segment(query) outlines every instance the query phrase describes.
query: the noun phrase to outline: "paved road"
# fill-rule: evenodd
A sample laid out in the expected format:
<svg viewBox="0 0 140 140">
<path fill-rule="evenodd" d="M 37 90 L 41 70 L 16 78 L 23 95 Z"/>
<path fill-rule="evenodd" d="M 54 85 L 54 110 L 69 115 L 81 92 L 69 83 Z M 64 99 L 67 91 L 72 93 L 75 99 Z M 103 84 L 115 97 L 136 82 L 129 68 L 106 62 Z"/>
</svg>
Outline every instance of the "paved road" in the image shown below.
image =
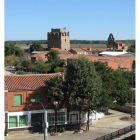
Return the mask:
<svg viewBox="0 0 140 140">
<path fill-rule="evenodd" d="M 132 121 L 123 121 L 118 118 L 120 118 L 127 115 L 128 117 L 128 114 L 112 110 L 110 110 L 108 111 L 112 114 L 111 115 L 107 115 L 105 116 L 100 120 L 95 121 L 91 127 L 90 126 L 90 131 L 85 131 L 82 133 L 78 133 L 72 134 L 74 133 L 69 131 L 64 133 L 60 136 L 48 136 L 48 140 L 92 140 L 94 139 L 102 136 L 115 131 L 117 130 L 133 124 L 135 123 Z M 43 140 L 43 134 L 29 134 L 27 135 L 10 136 L 6 137 L 5 136 L 5 140 L 14 140 L 12 139 L 21 140 Z"/>
</svg>

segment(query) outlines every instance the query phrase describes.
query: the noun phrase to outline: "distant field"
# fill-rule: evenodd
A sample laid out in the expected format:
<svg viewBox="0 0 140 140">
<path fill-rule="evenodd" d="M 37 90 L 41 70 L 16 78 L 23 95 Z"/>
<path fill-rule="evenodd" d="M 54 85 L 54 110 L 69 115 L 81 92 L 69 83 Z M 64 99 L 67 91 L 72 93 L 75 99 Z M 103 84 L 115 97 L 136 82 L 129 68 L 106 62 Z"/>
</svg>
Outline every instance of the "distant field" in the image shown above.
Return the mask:
<svg viewBox="0 0 140 140">
<path fill-rule="evenodd" d="M 70 44 L 70 48 L 79 48 L 80 45 L 82 49 L 83 48 L 87 48 L 92 47 L 90 48 L 100 49 L 98 48 L 102 49 L 106 49 L 107 47 L 107 45 L 105 44 L 92 44 L 94 45 L 90 44 Z M 27 45 L 25 44 L 19 44 L 21 45 L 16 45 L 14 46 L 23 47 L 27 47 Z M 47 48 L 47 44 L 41 44 L 42 47 Z M 133 44 L 125 44 L 129 47 L 129 46 Z M 28 46 L 30 46 L 29 44 Z"/>
<path fill-rule="evenodd" d="M 108 47 L 107 46 L 106 44 L 92 44 L 94 45 L 90 44 L 70 44 L 70 47 L 73 48 L 79 48 L 80 45 L 82 49 L 83 48 L 89 48 L 89 47 L 97 49 L 96 48 L 104 49 Z"/>
</svg>

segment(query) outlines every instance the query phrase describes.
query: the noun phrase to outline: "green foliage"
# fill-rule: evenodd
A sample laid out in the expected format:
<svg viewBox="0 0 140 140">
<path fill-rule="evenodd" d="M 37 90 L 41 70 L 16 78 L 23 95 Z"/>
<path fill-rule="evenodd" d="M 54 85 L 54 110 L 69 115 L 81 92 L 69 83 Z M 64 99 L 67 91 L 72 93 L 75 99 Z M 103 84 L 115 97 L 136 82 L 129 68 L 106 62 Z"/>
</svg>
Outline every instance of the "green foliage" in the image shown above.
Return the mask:
<svg viewBox="0 0 140 140">
<path fill-rule="evenodd" d="M 130 46 L 129 47 L 127 51 L 130 52 L 135 53 L 135 44 L 134 44 Z"/>
<path fill-rule="evenodd" d="M 35 68 L 39 71 L 47 72 L 51 70 L 51 66 L 48 64 L 43 62 L 43 60 L 38 60 L 36 63 Z"/>
<path fill-rule="evenodd" d="M 15 67 L 19 65 L 19 63 L 16 59 L 16 62 L 15 60 L 13 64 Z"/>
<path fill-rule="evenodd" d="M 124 70 L 120 70 L 122 74 L 123 77 L 129 81 L 129 85 L 132 86 L 132 77 L 133 79 L 133 87 L 135 87 L 135 69 L 131 70 L 133 71 L 126 70 L 128 71 Z M 133 75 L 132 76 L 132 74 L 133 74 Z"/>
<path fill-rule="evenodd" d="M 64 127 L 60 127 L 60 132 L 63 133 L 65 132 L 65 128 Z"/>
<path fill-rule="evenodd" d="M 31 45 L 30 46 L 30 52 L 37 51 L 44 51 L 44 49 L 41 45 L 40 43 L 35 42 Z"/>
<path fill-rule="evenodd" d="M 62 67 L 57 67 L 53 70 L 57 73 L 58 72 L 64 72 L 64 68 Z"/>
<path fill-rule="evenodd" d="M 14 55 L 18 56 L 16 55 L 20 56 L 24 53 L 23 52 L 20 48 L 15 46 L 12 44 L 7 45 L 6 43 L 5 48 L 5 56 Z"/>
<path fill-rule="evenodd" d="M 61 77 L 54 77 L 56 78 L 51 78 L 47 81 L 46 86 L 47 87 L 46 94 L 46 98 L 48 101 L 49 102 L 58 101 L 60 105 L 61 102 L 64 98 L 64 94 L 62 88 L 63 90 L 63 81 Z"/>
<path fill-rule="evenodd" d="M 45 63 L 49 63 L 51 66 L 51 70 L 54 71 L 56 70 L 53 70 L 57 67 L 63 67 L 64 64 L 65 66 L 65 60 L 64 59 L 60 59 L 58 56 L 59 52 L 55 50 L 50 50 L 52 51 L 48 51 L 50 52 L 46 54 L 46 55 L 48 59 L 49 60 Z M 56 71 L 59 69 L 59 70 L 61 69 L 57 68 Z"/>
<path fill-rule="evenodd" d="M 94 63 L 90 61 L 84 57 L 79 57 L 79 59 L 73 60 L 67 67 L 66 79 L 67 91 L 67 96 L 69 97 L 69 101 L 72 105 L 76 105 L 78 108 L 81 114 L 82 111 L 87 112 L 94 111 L 92 110 L 97 110 L 97 108 L 101 107 L 100 105 L 102 94 L 101 95 L 102 86 L 102 82 L 100 76 L 98 76 L 96 71 L 95 70 Z M 80 117 L 80 121 L 81 123 L 81 119 Z"/>
<path fill-rule="evenodd" d="M 29 68 L 29 64 L 31 63 L 30 60 L 28 60 L 24 59 L 21 64 L 22 67 Z"/>
<path fill-rule="evenodd" d="M 106 97 L 105 100 L 101 100 L 104 102 L 101 102 L 103 106 L 104 110 L 107 107 L 113 107 L 113 101 L 117 100 L 117 104 L 118 104 L 122 106 L 126 103 L 131 101 L 131 87 L 127 78 L 123 76 L 123 73 L 119 70 L 114 70 L 108 67 L 107 64 L 108 63 L 104 64 L 100 62 L 94 62 L 96 70 L 101 77 L 103 83 L 102 90 L 102 94 Z"/>
<path fill-rule="evenodd" d="M 19 70 L 17 71 L 17 75 L 22 75 L 27 74 L 23 71 Z"/>
<path fill-rule="evenodd" d="M 15 55 L 11 55 L 9 56 L 5 56 L 5 64 L 8 65 L 14 65 L 14 63 L 16 60 L 16 56 Z"/>
</svg>

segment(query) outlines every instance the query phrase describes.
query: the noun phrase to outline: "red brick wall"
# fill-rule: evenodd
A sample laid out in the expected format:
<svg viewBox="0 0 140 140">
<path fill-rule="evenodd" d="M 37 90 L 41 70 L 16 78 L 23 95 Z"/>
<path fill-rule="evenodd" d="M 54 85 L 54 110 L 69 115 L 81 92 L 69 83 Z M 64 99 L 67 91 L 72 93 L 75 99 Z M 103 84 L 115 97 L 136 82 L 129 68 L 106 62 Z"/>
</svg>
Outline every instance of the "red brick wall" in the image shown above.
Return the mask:
<svg viewBox="0 0 140 140">
<path fill-rule="evenodd" d="M 39 93 L 41 94 L 41 101 L 45 107 L 47 103 L 47 102 L 45 98 L 45 89 L 37 89 L 35 90 L 14 90 L 8 91 L 7 96 L 8 102 L 5 102 L 6 105 L 7 103 L 8 108 L 7 106 L 7 111 L 15 111 L 30 110 L 39 109 L 43 109 L 42 105 L 40 104 L 35 104 L 30 101 L 30 100 L 34 98 L 34 95 L 32 94 Z M 21 100 L 21 105 L 14 105 L 14 95 L 18 95 L 21 94 L 22 102 Z"/>
<path fill-rule="evenodd" d="M 8 93 L 6 92 L 4 92 L 4 97 L 5 95 L 4 99 L 5 97 L 4 103 L 5 103 L 4 107 L 4 111 L 8 111 Z"/>
</svg>

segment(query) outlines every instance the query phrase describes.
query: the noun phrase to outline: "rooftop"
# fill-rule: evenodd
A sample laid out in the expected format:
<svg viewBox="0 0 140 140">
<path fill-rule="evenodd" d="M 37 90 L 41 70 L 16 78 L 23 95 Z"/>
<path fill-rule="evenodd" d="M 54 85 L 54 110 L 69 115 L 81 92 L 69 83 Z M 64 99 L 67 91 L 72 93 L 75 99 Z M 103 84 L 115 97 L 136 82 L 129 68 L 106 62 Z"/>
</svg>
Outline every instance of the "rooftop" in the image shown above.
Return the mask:
<svg viewBox="0 0 140 140">
<path fill-rule="evenodd" d="M 56 76 L 61 76 L 60 73 L 56 73 L 54 74 L 46 74 L 42 75 L 44 74 L 32 75 L 18 75 L 6 76 L 4 77 L 4 81 L 5 87 L 9 90 L 27 89 L 34 89 L 42 87 L 45 87 L 46 85 L 46 81 L 47 81 L 51 78 L 58 77 Z"/>
</svg>

